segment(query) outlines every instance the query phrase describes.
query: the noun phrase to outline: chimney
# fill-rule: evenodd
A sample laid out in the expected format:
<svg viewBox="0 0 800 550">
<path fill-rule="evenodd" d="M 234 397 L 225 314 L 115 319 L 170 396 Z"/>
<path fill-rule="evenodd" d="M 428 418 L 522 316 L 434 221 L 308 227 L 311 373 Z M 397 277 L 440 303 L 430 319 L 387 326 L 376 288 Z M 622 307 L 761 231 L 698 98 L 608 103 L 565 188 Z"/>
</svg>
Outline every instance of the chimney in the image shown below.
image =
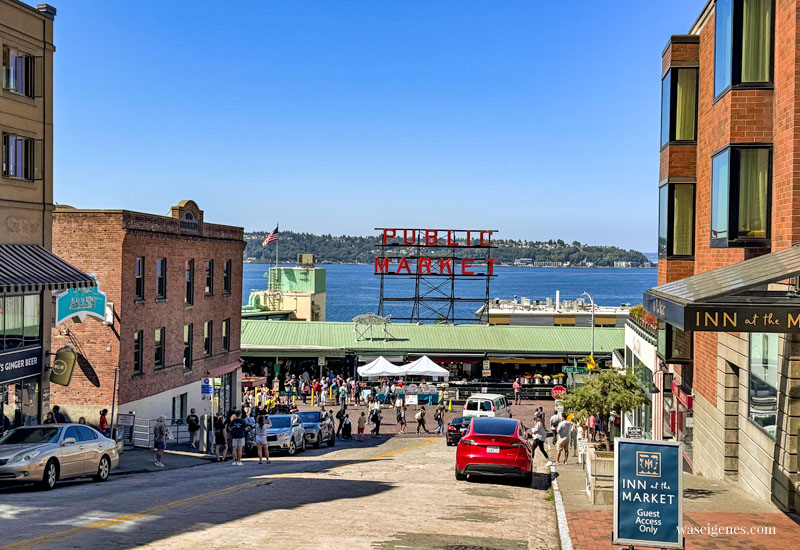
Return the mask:
<svg viewBox="0 0 800 550">
<path fill-rule="evenodd" d="M 36 9 L 45 17 L 49 19 L 54 20 L 57 12 L 56 8 L 48 4 L 37 4 Z"/>
</svg>

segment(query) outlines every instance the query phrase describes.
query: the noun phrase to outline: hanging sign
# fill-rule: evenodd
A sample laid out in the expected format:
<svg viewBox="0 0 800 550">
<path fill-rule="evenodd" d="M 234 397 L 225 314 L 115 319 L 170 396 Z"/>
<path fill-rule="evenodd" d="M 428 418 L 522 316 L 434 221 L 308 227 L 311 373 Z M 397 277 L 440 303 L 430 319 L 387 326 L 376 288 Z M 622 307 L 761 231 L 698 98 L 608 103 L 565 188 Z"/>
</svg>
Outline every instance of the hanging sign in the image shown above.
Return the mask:
<svg viewBox="0 0 800 550">
<path fill-rule="evenodd" d="M 53 361 L 50 377 L 50 382 L 64 386 L 68 386 L 71 380 L 75 364 L 77 360 L 77 355 L 73 348 L 69 346 L 65 346 L 58 350 Z"/>
<path fill-rule="evenodd" d="M 483 359 L 482 372 L 482 376 L 485 377 L 490 377 L 491 375 L 491 362 L 489 359 L 485 359 L 484 361 Z"/>
<path fill-rule="evenodd" d="M 634 439 L 616 438 L 615 442 L 614 499 L 612 543 L 620 545 L 639 545 L 663 548 L 683 548 L 682 531 L 682 443 Z"/>
<path fill-rule="evenodd" d="M 76 318 L 82 322 L 87 316 L 95 318 L 101 321 L 106 321 L 106 294 L 99 289 L 99 286 L 85 288 L 79 288 L 71 289 L 55 294 L 56 308 L 56 317 L 55 324 L 58 325 L 69 319 Z M 95 274 L 89 274 L 92 278 L 96 280 Z"/>
<path fill-rule="evenodd" d="M 12 381 L 17 379 L 39 374 L 41 371 L 41 366 L 42 346 L 4 353 L 0 353 L 0 384 Z"/>
</svg>

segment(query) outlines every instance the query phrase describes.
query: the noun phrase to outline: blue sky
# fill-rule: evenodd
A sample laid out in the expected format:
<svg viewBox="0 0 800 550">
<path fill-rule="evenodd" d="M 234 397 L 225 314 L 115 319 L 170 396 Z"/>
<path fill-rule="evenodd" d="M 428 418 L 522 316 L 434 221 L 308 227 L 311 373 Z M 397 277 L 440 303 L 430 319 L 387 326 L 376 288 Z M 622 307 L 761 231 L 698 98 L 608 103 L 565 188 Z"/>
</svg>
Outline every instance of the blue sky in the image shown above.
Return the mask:
<svg viewBox="0 0 800 550">
<path fill-rule="evenodd" d="M 279 220 L 282 230 L 368 235 L 378 226 L 498 228 L 498 237 L 538 239 L 558 238 L 651 251 L 656 249 L 661 52 L 671 34 L 687 33 L 706 0 L 664 0 L 644 2 L 445 1 L 241 2 L 168 2 L 140 1 L 55 3 L 55 201 L 85 208 L 123 208 L 163 214 L 181 199 L 196 199 L 209 221 L 244 226 L 246 230 L 271 230 Z"/>
</svg>

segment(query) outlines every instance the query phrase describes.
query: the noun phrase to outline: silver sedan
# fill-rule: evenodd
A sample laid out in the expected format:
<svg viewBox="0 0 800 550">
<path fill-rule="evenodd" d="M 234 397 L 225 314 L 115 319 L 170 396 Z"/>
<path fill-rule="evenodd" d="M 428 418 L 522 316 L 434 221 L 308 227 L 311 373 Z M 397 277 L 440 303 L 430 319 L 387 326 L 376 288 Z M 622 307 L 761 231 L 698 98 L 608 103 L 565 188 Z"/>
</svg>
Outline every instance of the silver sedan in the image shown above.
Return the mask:
<svg viewBox="0 0 800 550">
<path fill-rule="evenodd" d="M 77 424 L 50 424 L 21 427 L 8 432 L 0 438 L 0 482 L 36 482 L 46 489 L 52 489 L 58 480 L 88 476 L 92 476 L 96 481 L 104 481 L 108 478 L 110 471 L 119 464 L 119 456 L 115 442 L 88 426 Z"/>
</svg>

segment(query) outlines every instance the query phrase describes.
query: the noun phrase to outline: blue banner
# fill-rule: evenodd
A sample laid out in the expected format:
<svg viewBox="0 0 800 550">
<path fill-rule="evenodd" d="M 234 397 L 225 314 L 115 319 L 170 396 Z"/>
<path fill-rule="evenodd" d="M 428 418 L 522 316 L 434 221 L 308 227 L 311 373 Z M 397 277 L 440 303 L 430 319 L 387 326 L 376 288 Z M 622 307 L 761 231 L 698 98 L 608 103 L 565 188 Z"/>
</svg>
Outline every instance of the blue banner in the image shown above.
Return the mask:
<svg viewBox="0 0 800 550">
<path fill-rule="evenodd" d="M 42 350 L 42 346 L 37 346 L 32 348 L 28 348 L 0 353 L 0 383 L 6 383 L 10 381 L 26 377 L 40 374 L 42 370 L 41 366 Z"/>
<path fill-rule="evenodd" d="M 88 316 L 96 318 L 102 321 L 105 321 L 106 298 L 106 294 L 99 289 L 99 286 L 88 288 L 82 288 L 70 289 L 62 292 L 55 295 L 56 303 L 56 317 L 55 324 L 58 325 L 65 321 L 74 317 L 78 317 L 82 321 Z M 96 277 L 92 274 L 88 274 L 94 278 Z"/>
<path fill-rule="evenodd" d="M 614 511 L 613 543 L 618 544 L 643 545 L 664 548 L 683 548 L 682 525 L 682 443 L 616 438 L 615 443 Z"/>
</svg>

